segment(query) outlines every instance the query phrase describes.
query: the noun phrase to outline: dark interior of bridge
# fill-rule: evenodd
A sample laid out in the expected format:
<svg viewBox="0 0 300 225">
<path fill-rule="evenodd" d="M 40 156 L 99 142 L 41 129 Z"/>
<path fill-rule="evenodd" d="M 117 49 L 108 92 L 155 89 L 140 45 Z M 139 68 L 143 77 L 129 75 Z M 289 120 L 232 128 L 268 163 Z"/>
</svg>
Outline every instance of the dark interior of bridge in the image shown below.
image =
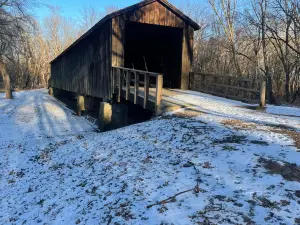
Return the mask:
<svg viewBox="0 0 300 225">
<path fill-rule="evenodd" d="M 125 29 L 125 67 L 138 69 L 140 70 L 161 73 L 164 75 L 164 87 L 169 88 L 180 88 L 181 76 L 182 45 L 182 29 L 176 28 L 153 25 L 131 22 L 127 22 Z"/>
</svg>

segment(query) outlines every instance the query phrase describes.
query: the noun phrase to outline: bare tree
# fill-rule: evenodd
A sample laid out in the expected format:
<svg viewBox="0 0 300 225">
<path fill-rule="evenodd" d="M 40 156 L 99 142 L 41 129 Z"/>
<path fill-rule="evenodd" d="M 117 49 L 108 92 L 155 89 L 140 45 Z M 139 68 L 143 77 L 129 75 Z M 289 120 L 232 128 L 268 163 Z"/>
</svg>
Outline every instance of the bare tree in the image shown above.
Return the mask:
<svg viewBox="0 0 300 225">
<path fill-rule="evenodd" d="M 237 57 L 236 51 L 237 52 L 236 31 L 236 21 L 235 23 L 237 16 L 237 0 L 209 0 L 209 3 L 214 11 L 217 18 L 218 23 L 220 24 L 229 43 L 229 48 L 231 52 L 232 56 L 233 63 L 236 69 L 239 76 L 243 75 L 242 74 Z"/>
<path fill-rule="evenodd" d="M 33 1 L 27 0 L 0 0 L 0 72 L 3 78 L 5 86 L 6 94 L 6 98 L 11 99 L 13 98 L 11 80 L 11 76 L 8 72 L 7 67 L 8 62 L 13 63 L 14 61 L 14 54 L 19 51 L 22 47 L 23 41 L 23 36 L 26 31 L 30 28 L 28 27 L 33 25 L 31 16 L 29 13 L 29 9 L 33 3 Z"/>
<path fill-rule="evenodd" d="M 87 31 L 89 29 L 97 23 L 104 15 L 104 13 L 97 10 L 97 8 L 90 5 L 86 6 L 81 10 L 81 15 L 82 19 L 81 24 L 82 22 L 82 28 L 83 32 Z"/>
<path fill-rule="evenodd" d="M 115 5 L 112 5 L 105 7 L 105 13 L 106 15 L 110 14 L 119 10 L 119 7 Z"/>
</svg>

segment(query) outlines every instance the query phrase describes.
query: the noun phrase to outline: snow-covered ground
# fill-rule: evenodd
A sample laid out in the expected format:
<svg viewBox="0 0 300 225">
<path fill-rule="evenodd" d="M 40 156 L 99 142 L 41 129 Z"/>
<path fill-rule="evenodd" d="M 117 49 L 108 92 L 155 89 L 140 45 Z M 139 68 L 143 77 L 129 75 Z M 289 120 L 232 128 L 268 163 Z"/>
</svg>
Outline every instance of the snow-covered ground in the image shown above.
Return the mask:
<svg viewBox="0 0 300 225">
<path fill-rule="evenodd" d="M 296 108 L 269 106 L 265 113 L 245 108 L 251 105 L 190 91 L 183 91 L 172 97 L 180 101 L 185 101 L 194 107 L 184 110 L 180 110 L 150 121 L 105 133 L 98 133 L 95 126 L 82 117 L 78 117 L 61 103 L 48 95 L 45 90 L 15 92 L 15 100 L 4 100 L 4 93 L 0 95 L 0 224 L 300 224 L 300 136 L 300 109 Z"/>
</svg>

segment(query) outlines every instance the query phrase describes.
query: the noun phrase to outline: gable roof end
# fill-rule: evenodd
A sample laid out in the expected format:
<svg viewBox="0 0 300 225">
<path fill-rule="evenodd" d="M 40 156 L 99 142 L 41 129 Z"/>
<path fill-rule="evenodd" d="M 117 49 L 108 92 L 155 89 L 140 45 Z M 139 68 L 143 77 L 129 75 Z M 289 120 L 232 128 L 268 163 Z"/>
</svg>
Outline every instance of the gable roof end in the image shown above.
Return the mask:
<svg viewBox="0 0 300 225">
<path fill-rule="evenodd" d="M 197 30 L 201 29 L 200 25 L 199 25 L 193 20 L 186 15 L 166 0 L 145 0 L 136 4 L 117 11 L 107 15 L 103 18 L 97 23 L 89 30 L 85 33 L 78 39 L 72 44 L 67 48 L 53 60 L 49 63 L 51 64 L 63 55 L 71 48 L 94 31 L 95 29 L 108 21 L 113 18 L 130 11 L 135 10 L 142 7 L 157 1 L 174 13 L 183 20 L 190 24 L 193 29 Z"/>
</svg>

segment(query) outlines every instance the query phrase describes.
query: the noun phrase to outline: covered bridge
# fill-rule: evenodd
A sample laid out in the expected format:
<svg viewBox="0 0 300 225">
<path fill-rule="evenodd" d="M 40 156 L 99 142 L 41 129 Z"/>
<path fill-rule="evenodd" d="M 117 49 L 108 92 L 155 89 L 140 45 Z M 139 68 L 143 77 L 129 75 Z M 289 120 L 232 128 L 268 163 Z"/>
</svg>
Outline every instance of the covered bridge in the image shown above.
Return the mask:
<svg viewBox="0 0 300 225">
<path fill-rule="evenodd" d="M 119 102 L 122 98 L 141 105 L 145 108 L 150 108 L 156 111 L 160 104 L 162 91 L 159 87 L 188 89 L 189 81 L 189 73 L 191 69 L 193 56 L 193 41 L 194 31 L 200 29 L 199 25 L 172 5 L 166 0 L 146 0 L 108 15 L 101 20 L 51 62 L 51 75 L 49 86 L 56 89 L 76 93 L 81 96 L 87 96 L 99 99 L 104 102 L 111 102 L 115 97 Z M 156 89 L 152 100 L 150 88 Z"/>
</svg>

